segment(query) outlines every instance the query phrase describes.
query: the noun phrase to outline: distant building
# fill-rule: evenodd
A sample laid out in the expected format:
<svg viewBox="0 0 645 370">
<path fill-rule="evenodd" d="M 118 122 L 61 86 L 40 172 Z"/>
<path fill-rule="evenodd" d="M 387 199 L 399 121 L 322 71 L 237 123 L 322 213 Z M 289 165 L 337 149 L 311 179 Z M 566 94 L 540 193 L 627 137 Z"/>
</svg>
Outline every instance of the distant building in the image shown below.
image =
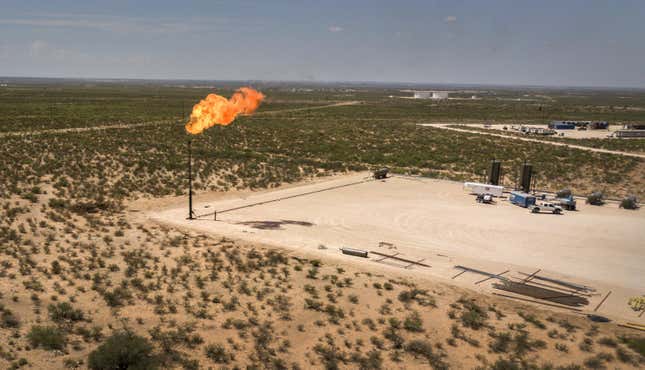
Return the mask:
<svg viewBox="0 0 645 370">
<path fill-rule="evenodd" d="M 438 100 L 447 99 L 449 95 L 449 92 L 445 91 L 414 91 L 414 96 L 412 96 L 416 99 L 431 99 Z"/>
<path fill-rule="evenodd" d="M 446 91 L 433 91 L 432 94 L 432 99 L 440 100 L 443 99 L 448 99 L 449 95 L 450 94 Z"/>
</svg>

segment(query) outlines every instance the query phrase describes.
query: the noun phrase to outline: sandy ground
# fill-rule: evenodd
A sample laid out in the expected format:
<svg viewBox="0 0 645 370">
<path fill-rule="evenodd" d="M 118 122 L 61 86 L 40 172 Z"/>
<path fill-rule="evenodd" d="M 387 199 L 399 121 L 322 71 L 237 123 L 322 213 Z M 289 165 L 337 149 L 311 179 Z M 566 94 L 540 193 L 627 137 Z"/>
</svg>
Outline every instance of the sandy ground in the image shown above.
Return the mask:
<svg viewBox="0 0 645 370">
<path fill-rule="evenodd" d="M 432 267 L 408 266 L 409 274 L 442 279 L 477 291 L 492 292 L 491 281 L 479 282 L 486 277 L 468 272 L 453 279 L 460 271 L 454 265 L 464 265 L 494 273 L 506 272 L 504 276 L 511 278 L 522 278 L 521 272 L 529 274 L 540 268 L 540 276 L 563 279 L 596 288 L 585 311 L 592 311 L 609 294 L 596 312 L 632 322 L 645 322 L 626 305 L 628 297 L 642 294 L 645 289 L 645 253 L 642 248 L 645 237 L 645 212 L 620 210 L 614 204 L 601 207 L 579 205 L 579 211 L 567 212 L 563 215 L 533 214 L 502 199 L 494 205 L 477 204 L 462 188 L 462 184 L 443 180 L 395 177 L 382 181 L 365 180 L 367 174 L 363 173 L 305 185 L 257 193 L 241 193 L 218 200 L 197 201 L 195 209 L 199 215 L 206 215 L 197 220 L 186 220 L 186 204 L 161 211 L 148 211 L 147 215 L 155 221 L 214 234 L 293 249 L 356 262 L 361 265 L 384 271 L 405 269 L 408 264 L 384 259 L 371 252 L 369 260 L 342 255 L 338 248 L 347 247 L 392 254 L 413 260 L 421 260 Z M 209 214 L 218 209 L 217 221 Z"/>
<path fill-rule="evenodd" d="M 579 145 L 575 145 L 563 142 L 544 140 L 540 139 L 539 136 L 522 137 L 506 134 L 501 129 L 499 134 L 492 132 L 486 132 L 470 130 L 464 128 L 448 127 L 452 124 L 445 124 L 417 124 L 420 126 L 425 126 L 460 132 L 474 133 L 479 134 L 505 138 L 514 140 L 518 140 L 528 142 L 533 142 L 557 146 L 564 146 L 577 149 L 594 152 L 620 155 L 641 158 L 645 158 L 645 154 L 612 150 Z M 478 127 L 483 127 L 483 125 L 471 125 Z M 573 130 L 559 130 L 562 131 L 575 131 Z M 598 130 L 602 131 L 606 132 L 606 130 Z M 618 140 L 616 139 L 608 139 L 611 140 Z"/>
</svg>

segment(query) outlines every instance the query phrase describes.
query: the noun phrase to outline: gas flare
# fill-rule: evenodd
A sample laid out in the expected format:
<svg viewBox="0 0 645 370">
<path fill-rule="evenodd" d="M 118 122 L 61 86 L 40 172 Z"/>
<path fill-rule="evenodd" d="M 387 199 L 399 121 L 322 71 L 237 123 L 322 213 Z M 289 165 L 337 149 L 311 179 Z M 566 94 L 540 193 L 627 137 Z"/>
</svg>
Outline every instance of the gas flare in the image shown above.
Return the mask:
<svg viewBox="0 0 645 370">
<path fill-rule="evenodd" d="M 262 93 L 249 87 L 242 87 L 236 91 L 229 100 L 224 97 L 216 94 L 210 94 L 204 99 L 194 106 L 189 121 L 185 127 L 188 132 L 192 134 L 198 134 L 215 125 L 227 125 L 233 122 L 239 114 L 251 114 L 257 109 L 262 101 L 266 96 Z"/>
</svg>

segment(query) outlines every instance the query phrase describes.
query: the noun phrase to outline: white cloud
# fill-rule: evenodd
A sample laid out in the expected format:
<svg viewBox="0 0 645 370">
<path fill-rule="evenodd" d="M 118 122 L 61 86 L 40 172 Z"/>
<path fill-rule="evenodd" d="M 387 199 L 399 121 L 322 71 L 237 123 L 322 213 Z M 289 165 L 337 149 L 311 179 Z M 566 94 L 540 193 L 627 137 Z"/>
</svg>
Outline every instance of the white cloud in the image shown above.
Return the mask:
<svg viewBox="0 0 645 370">
<path fill-rule="evenodd" d="M 455 16 L 447 16 L 444 18 L 444 22 L 449 23 L 453 23 L 457 21 L 457 17 Z"/>
<path fill-rule="evenodd" d="M 202 19 L 184 20 L 162 19 L 150 19 L 126 17 L 116 17 L 89 15 L 69 15 L 65 14 L 55 15 L 49 14 L 42 16 L 37 16 L 26 18 L 18 18 L 0 19 L 0 25 L 12 25 L 32 27 L 53 28 L 79 28 L 92 29 L 110 32 L 115 32 L 130 33 L 134 32 L 147 33 L 174 33 L 185 32 L 197 29 L 202 29 L 213 25 L 219 23 L 217 19 Z"/>
<path fill-rule="evenodd" d="M 343 27 L 337 26 L 330 26 L 328 29 L 328 31 L 334 33 L 341 32 L 345 29 Z"/>
</svg>

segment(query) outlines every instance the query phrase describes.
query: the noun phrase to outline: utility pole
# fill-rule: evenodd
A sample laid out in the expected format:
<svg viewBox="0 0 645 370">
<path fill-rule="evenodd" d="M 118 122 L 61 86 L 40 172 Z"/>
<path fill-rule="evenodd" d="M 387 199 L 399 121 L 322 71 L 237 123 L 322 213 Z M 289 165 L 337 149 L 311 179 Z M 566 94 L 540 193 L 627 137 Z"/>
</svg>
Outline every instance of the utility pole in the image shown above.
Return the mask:
<svg viewBox="0 0 645 370">
<path fill-rule="evenodd" d="M 192 152 L 191 147 L 192 139 L 188 139 L 188 169 L 189 191 L 189 213 L 188 217 L 189 221 L 194 219 L 193 204 L 193 199 L 192 182 Z"/>
</svg>

